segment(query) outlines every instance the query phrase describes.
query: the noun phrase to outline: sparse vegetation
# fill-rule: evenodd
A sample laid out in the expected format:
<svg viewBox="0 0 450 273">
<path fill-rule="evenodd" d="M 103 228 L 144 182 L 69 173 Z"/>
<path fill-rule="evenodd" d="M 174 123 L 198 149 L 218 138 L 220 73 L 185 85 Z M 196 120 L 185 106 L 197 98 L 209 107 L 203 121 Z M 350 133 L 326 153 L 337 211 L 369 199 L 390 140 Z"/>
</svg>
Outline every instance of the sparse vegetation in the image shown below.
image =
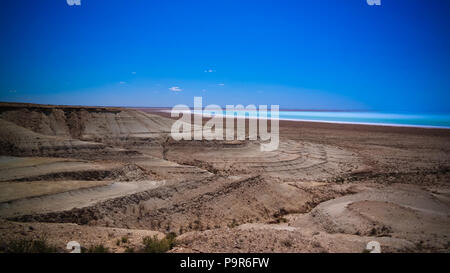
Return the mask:
<svg viewBox="0 0 450 273">
<path fill-rule="evenodd" d="M 286 223 L 289 221 L 285 218 L 283 217 L 280 217 L 276 218 L 276 219 L 269 222 L 271 224 L 275 224 Z"/>
<path fill-rule="evenodd" d="M 155 234 L 153 237 L 147 237 L 143 238 L 143 243 L 144 245 L 143 252 L 148 253 L 162 253 L 166 252 L 171 249 L 176 245 L 176 234 L 172 232 L 168 234 L 163 239 L 159 240 Z"/>
<path fill-rule="evenodd" d="M 116 245 L 119 246 L 122 244 L 120 243 L 124 244 L 128 243 L 128 237 L 125 236 L 121 237 L 122 238 L 116 240 Z"/>
<path fill-rule="evenodd" d="M 109 248 L 105 247 L 105 246 L 101 244 L 99 245 L 92 246 L 86 249 L 87 248 L 82 248 L 82 253 L 110 253 L 110 252 Z"/>
<path fill-rule="evenodd" d="M 174 246 L 175 248 L 176 242 L 176 237 L 177 237 L 176 233 L 172 232 L 171 232 L 166 235 L 166 238 L 169 242 L 170 248 L 171 250 Z"/>
<path fill-rule="evenodd" d="M 292 247 L 292 242 L 290 240 L 286 239 L 286 240 L 281 241 L 281 244 L 284 246 L 289 248 Z"/>
<path fill-rule="evenodd" d="M 126 253 L 134 253 L 135 252 L 134 248 L 128 247 L 126 247 L 125 252 Z"/>
<path fill-rule="evenodd" d="M 229 228 L 233 228 L 237 226 L 238 226 L 238 224 L 236 220 L 234 219 L 232 219 L 232 221 L 229 225 L 228 224 Z"/>
<path fill-rule="evenodd" d="M 54 245 L 49 244 L 45 238 L 39 238 L 37 239 L 23 239 L 13 240 L 4 245 L 0 246 L 0 251 L 7 253 L 57 253 L 57 249 Z"/>
<path fill-rule="evenodd" d="M 202 225 L 200 220 L 198 219 L 197 218 L 194 222 L 193 229 L 196 230 L 202 230 Z"/>
</svg>

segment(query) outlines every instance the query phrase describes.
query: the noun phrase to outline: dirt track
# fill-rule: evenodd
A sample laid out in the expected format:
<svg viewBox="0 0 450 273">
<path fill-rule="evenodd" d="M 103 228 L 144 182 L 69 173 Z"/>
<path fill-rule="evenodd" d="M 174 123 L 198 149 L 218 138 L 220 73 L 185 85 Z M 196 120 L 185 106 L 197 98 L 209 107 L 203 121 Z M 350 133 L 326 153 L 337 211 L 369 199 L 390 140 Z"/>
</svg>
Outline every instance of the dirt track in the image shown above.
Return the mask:
<svg viewBox="0 0 450 273">
<path fill-rule="evenodd" d="M 261 153 L 257 141 L 172 141 L 169 134 L 172 121 L 164 113 L 148 110 L 90 107 L 59 107 L 13 104 L 3 104 L 0 108 L 0 171 L 0 210 L 1 224 L 0 238 L 13 238 L 24 222 L 37 227 L 22 236 L 34 236 L 44 226 L 51 231 L 55 224 L 38 224 L 46 221 L 64 226 L 74 223 L 104 232 L 105 227 L 178 233 L 179 243 L 173 252 L 362 252 L 369 241 L 378 240 L 386 252 L 449 252 L 450 220 L 450 146 L 450 132 L 446 130 L 292 122 L 281 122 L 279 150 Z M 103 240 L 94 236 L 86 240 L 85 244 L 98 244 Z M 64 236 L 56 242 L 63 245 L 68 236 Z"/>
</svg>

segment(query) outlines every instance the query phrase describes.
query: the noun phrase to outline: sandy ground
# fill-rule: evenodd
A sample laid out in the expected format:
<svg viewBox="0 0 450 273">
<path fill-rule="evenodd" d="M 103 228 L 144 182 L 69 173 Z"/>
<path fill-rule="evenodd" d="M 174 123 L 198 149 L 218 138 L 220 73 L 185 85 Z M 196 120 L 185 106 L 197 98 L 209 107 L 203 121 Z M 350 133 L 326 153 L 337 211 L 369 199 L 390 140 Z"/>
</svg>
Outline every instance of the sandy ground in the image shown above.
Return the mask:
<svg viewBox="0 0 450 273">
<path fill-rule="evenodd" d="M 45 106 L 25 104 L 1 104 L 0 111 L 0 237 L 3 243 L 20 237 L 33 238 L 45 231 L 49 240 L 66 252 L 62 246 L 76 234 L 85 246 L 103 244 L 120 253 L 126 248 L 115 245 L 118 237 L 128 234 L 136 248 L 144 235 L 176 232 L 178 245 L 171 252 L 363 252 L 368 242 L 379 241 L 383 252 L 449 252 L 450 248 L 450 161 L 450 130 L 280 121 L 280 148 L 271 152 L 261 152 L 259 141 L 174 141 L 169 134 L 173 120 L 154 109 L 130 109 L 91 107 Z"/>
<path fill-rule="evenodd" d="M 74 249 L 67 249 L 67 243 L 74 241 L 79 243 L 81 247 L 87 248 L 94 246 L 102 245 L 107 248 L 112 252 L 123 253 L 128 248 L 137 250 L 143 247 L 143 238 L 156 236 L 161 239 L 165 234 L 157 231 L 128 229 L 100 227 L 71 224 L 28 223 L 20 223 L 0 220 L 0 237 L 1 243 L 14 240 L 29 239 L 44 239 L 51 245 L 56 247 L 59 252 L 70 252 Z M 122 238 L 126 238 L 126 242 L 122 244 Z M 120 243 L 117 242 L 119 239 Z"/>
</svg>

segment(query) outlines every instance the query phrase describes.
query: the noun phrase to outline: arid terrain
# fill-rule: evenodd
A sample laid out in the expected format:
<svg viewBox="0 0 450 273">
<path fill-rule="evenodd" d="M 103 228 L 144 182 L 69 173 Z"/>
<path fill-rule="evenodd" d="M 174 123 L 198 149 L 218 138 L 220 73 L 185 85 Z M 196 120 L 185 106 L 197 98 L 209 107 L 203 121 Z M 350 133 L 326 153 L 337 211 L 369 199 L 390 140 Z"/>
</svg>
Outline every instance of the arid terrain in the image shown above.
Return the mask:
<svg viewBox="0 0 450 273">
<path fill-rule="evenodd" d="M 65 245 L 70 241 L 77 241 L 84 247 L 103 245 L 115 253 L 141 247 L 144 236 L 155 236 L 161 238 L 170 233 L 176 233 L 176 244 L 169 252 L 364 252 L 368 241 L 380 242 L 382 252 L 450 252 L 450 130 L 280 121 L 280 145 L 277 151 L 261 152 L 259 141 L 175 141 L 169 136 L 173 119 L 155 109 L 135 109 L 0 103 L 0 252 L 11 242 L 22 239 L 45 238 L 61 252 L 69 252 Z"/>
</svg>

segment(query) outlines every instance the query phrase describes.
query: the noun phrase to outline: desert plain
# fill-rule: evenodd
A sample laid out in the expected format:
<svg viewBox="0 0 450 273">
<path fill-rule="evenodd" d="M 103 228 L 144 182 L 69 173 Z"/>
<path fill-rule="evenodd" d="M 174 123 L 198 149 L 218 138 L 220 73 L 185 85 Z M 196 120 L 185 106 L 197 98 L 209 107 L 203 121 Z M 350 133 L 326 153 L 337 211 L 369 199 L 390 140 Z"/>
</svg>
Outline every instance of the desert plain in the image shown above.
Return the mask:
<svg viewBox="0 0 450 273">
<path fill-rule="evenodd" d="M 450 129 L 414 128 L 287 121 L 280 121 L 280 145 L 276 151 L 261 152 L 259 140 L 227 141 L 175 141 L 169 136 L 174 119 L 160 109 L 39 105 L 35 104 L 0 103 L 0 252 L 6 252 L 11 242 L 44 238 L 60 252 L 69 252 L 66 246 L 69 241 L 76 241 L 86 248 L 101 245 L 113 252 L 142 249 L 143 237 L 163 238 L 168 234 L 176 234 L 176 242 L 167 252 L 365 252 L 368 242 L 378 241 L 382 252 L 450 252 Z"/>
</svg>

